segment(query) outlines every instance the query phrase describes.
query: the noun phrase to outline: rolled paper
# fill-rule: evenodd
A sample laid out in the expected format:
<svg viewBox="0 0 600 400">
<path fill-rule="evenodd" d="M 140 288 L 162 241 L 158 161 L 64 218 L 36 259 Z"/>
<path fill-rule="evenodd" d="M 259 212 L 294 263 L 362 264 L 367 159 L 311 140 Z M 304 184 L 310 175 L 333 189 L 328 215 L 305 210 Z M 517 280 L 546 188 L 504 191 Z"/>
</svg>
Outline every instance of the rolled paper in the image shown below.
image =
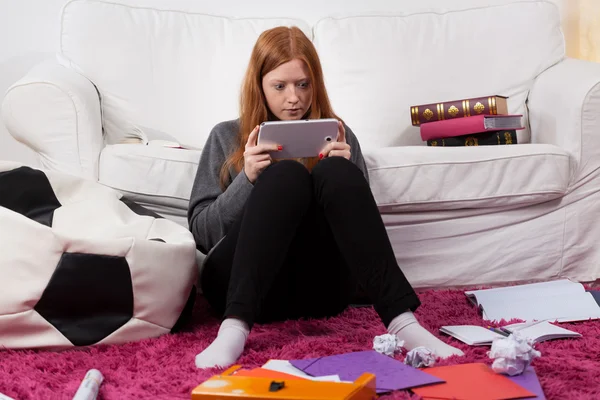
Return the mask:
<svg viewBox="0 0 600 400">
<path fill-rule="evenodd" d="M 100 371 L 94 369 L 90 369 L 86 374 L 72 400 L 96 400 L 99 390 L 99 388 L 104 378 Z"/>
</svg>

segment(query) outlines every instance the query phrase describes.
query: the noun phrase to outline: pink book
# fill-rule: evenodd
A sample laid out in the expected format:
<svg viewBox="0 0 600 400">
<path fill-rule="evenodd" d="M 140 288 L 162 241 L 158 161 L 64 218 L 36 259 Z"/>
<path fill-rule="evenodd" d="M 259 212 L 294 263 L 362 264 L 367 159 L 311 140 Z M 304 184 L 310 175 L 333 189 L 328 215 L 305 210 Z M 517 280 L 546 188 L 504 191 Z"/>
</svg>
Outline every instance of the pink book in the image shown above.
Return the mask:
<svg viewBox="0 0 600 400">
<path fill-rule="evenodd" d="M 485 132 L 505 130 L 520 130 L 525 128 L 522 125 L 522 115 L 478 115 L 469 117 L 444 120 L 426 123 L 420 126 L 420 133 L 423 141 L 474 134 Z"/>
</svg>

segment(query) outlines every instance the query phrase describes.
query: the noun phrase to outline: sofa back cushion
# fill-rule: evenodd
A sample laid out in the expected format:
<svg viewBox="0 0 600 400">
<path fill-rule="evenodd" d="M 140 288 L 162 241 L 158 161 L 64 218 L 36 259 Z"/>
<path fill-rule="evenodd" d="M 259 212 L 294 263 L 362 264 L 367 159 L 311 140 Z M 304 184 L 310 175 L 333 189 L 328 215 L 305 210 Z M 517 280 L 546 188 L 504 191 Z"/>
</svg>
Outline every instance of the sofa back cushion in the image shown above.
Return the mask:
<svg viewBox="0 0 600 400">
<path fill-rule="evenodd" d="M 365 148 L 423 144 L 417 128 L 411 125 L 410 106 L 499 94 L 508 96 L 509 112 L 523 114 L 527 125 L 525 101 L 532 83 L 537 75 L 562 59 L 565 51 L 559 11 L 556 5 L 548 1 L 526 1 L 442 13 L 428 12 L 394 16 L 367 16 L 344 18 L 329 18 L 319 21 L 313 29 L 314 41 L 321 57 L 330 97 L 337 111 L 354 130 Z M 521 142 L 529 140 L 528 129 L 519 132 Z"/>
<path fill-rule="evenodd" d="M 83 74 L 97 86 L 101 96 L 105 134 L 108 143 L 116 143 L 137 129 L 151 128 L 190 146 L 202 147 L 212 127 L 218 122 L 238 117 L 240 85 L 255 41 L 262 31 L 280 25 L 297 25 L 310 36 L 310 27 L 301 20 L 273 18 L 238 19 L 214 16 L 185 11 L 174 11 L 91 0 L 77 0 L 67 4 L 63 10 L 62 20 L 60 54 L 63 61 Z"/>
<path fill-rule="evenodd" d="M 314 40 L 322 60 L 327 85 L 334 109 L 353 129 L 365 149 L 408 144 L 423 144 L 416 128 L 411 126 L 409 107 L 415 104 L 494 94 L 508 95 L 510 112 L 524 113 L 527 92 L 535 76 L 564 57 L 564 44 L 558 7 L 551 0 L 457 0 L 450 5 L 444 0 L 424 0 L 418 4 L 407 0 L 347 0 L 342 4 L 334 1 L 318 6 L 321 0 L 310 0 L 298 13 L 281 1 L 263 0 L 259 6 L 242 1 L 215 2 L 177 1 L 169 2 L 170 9 L 161 9 L 165 4 L 155 0 L 122 0 L 118 3 L 102 0 L 72 0 L 63 8 L 60 38 L 60 60 L 93 81 L 101 95 L 105 136 L 109 144 L 118 142 L 138 129 L 150 128 L 190 146 L 202 147 L 212 127 L 221 120 L 237 118 L 240 85 L 252 48 L 260 32 L 278 25 L 297 25 Z M 519 140 L 528 140 L 526 129 Z"/>
</svg>

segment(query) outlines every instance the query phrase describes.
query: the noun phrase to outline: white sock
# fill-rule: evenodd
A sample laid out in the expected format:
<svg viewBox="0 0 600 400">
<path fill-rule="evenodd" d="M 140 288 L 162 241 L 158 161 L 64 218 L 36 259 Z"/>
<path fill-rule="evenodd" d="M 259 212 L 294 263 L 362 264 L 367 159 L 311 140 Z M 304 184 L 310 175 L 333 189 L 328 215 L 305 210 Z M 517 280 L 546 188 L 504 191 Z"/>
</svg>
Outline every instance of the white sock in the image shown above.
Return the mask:
<svg viewBox="0 0 600 400">
<path fill-rule="evenodd" d="M 227 318 L 222 322 L 216 339 L 204 350 L 196 356 L 195 363 L 198 368 L 226 367 L 236 362 L 243 352 L 246 341 L 249 334 L 249 328 L 247 324 L 239 319 L 231 318 Z"/>
<path fill-rule="evenodd" d="M 388 327 L 388 333 L 397 335 L 400 340 L 404 340 L 404 347 L 409 351 L 417 347 L 422 346 L 427 348 L 435 353 L 439 358 L 446 358 L 455 355 L 463 356 L 464 354 L 461 350 L 451 346 L 441 341 L 420 325 L 411 311 L 407 311 L 392 320 Z"/>
</svg>

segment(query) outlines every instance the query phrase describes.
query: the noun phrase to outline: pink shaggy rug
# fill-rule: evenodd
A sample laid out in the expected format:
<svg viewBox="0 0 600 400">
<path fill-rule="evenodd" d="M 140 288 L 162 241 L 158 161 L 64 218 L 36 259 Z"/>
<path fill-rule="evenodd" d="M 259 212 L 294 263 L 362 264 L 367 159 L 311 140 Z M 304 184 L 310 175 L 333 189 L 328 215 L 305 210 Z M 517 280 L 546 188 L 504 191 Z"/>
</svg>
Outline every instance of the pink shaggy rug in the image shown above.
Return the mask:
<svg viewBox="0 0 600 400">
<path fill-rule="evenodd" d="M 189 399 L 191 390 L 218 370 L 206 371 L 195 369 L 194 356 L 208 345 L 217 332 L 218 321 L 208 315 L 202 298 L 195 309 L 193 326 L 186 332 L 119 346 L 109 346 L 69 351 L 59 353 L 36 351 L 0 351 L 0 392 L 17 400 L 34 399 L 72 399 L 87 369 L 98 368 L 106 379 L 100 389 L 99 399 Z M 269 359 L 292 359 L 313 357 L 371 349 L 374 336 L 384 333 L 384 328 L 371 308 L 348 309 L 338 317 L 327 320 L 295 321 L 255 327 L 251 334 L 247 348 L 239 363 L 246 367 L 260 366 Z M 567 328 L 581 333 L 583 338 L 551 341 L 537 345 L 543 356 L 533 362 L 547 399 L 574 400 L 600 399 L 600 320 L 581 323 L 565 324 Z M 475 324 L 484 325 L 482 319 L 468 302 L 462 291 L 426 291 L 419 294 L 423 304 L 416 314 L 425 327 L 436 333 L 441 325 Z M 460 348 L 466 353 L 465 357 L 446 360 L 438 365 L 473 362 L 490 362 L 486 355 L 487 347 L 469 347 L 447 336 L 439 335 L 444 341 Z M 407 392 L 398 392 L 380 397 L 383 399 L 419 399 Z"/>
</svg>

